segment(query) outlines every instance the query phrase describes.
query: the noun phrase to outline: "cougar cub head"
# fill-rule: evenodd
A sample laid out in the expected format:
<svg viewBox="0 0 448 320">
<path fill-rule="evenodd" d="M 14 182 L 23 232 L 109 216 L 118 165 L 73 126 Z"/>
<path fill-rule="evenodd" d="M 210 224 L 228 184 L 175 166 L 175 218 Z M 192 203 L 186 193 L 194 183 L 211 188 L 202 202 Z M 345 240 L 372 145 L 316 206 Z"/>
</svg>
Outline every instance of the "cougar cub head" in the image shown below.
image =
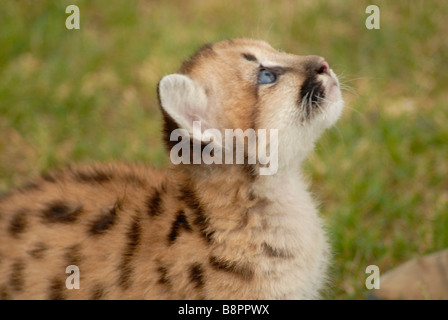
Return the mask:
<svg viewBox="0 0 448 320">
<path fill-rule="evenodd" d="M 343 103 L 337 78 L 324 58 L 312 55 L 300 56 L 277 51 L 265 42 L 248 39 L 224 40 L 223 41 L 203 47 L 188 60 L 183 63 L 178 73 L 165 76 L 159 83 L 159 99 L 165 119 L 165 128 L 169 134 L 172 129 L 183 128 L 193 137 L 193 121 L 200 121 L 202 132 L 213 127 L 224 134 L 224 129 L 253 129 L 257 132 L 261 129 L 266 129 L 269 135 L 270 129 L 278 129 L 278 160 L 280 166 L 299 162 L 312 149 L 315 141 L 322 132 L 336 122 L 342 111 Z M 169 141 L 169 135 L 164 139 Z"/>
</svg>

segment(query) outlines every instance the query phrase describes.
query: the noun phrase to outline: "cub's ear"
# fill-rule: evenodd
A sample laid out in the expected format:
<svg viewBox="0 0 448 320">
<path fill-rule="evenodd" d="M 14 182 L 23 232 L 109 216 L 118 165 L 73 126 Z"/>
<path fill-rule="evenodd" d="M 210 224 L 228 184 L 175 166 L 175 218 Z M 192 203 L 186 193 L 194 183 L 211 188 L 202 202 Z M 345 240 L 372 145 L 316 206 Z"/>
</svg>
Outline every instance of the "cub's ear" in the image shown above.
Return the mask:
<svg viewBox="0 0 448 320">
<path fill-rule="evenodd" d="M 208 100 L 204 88 L 189 77 L 181 74 L 171 74 L 162 78 L 158 85 L 158 89 L 160 104 L 164 111 L 177 123 L 179 127 L 185 129 L 192 135 L 193 129 L 193 121 L 201 121 L 201 126 L 203 130 L 211 127 L 211 125 L 208 110 Z"/>
</svg>

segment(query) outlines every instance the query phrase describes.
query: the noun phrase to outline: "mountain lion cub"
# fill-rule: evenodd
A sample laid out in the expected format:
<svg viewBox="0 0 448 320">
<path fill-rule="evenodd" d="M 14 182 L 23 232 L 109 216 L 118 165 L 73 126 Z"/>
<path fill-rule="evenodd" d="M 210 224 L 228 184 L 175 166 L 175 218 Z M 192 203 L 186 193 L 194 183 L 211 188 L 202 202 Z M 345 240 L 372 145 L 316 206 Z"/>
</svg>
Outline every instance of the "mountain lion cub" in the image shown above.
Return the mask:
<svg viewBox="0 0 448 320">
<path fill-rule="evenodd" d="M 164 141 L 171 156 L 179 138 L 173 139 L 173 131 L 182 129 L 192 152 L 205 150 L 215 143 L 214 156 L 226 150 L 218 139 L 204 139 L 201 134 L 210 128 L 223 135 L 228 128 L 236 132 L 232 140 L 243 141 L 244 163 L 233 163 L 233 154 L 223 163 L 175 163 L 165 172 L 142 166 L 121 164 L 100 164 L 92 166 L 75 166 L 46 174 L 0 198 L 0 299 L 315 299 L 325 283 L 330 251 L 318 212 L 300 170 L 300 165 L 324 130 L 334 124 L 342 112 L 343 106 L 338 80 L 326 61 L 320 56 L 299 56 L 277 51 L 264 42 L 248 39 L 235 39 L 204 46 L 180 67 L 178 73 L 162 77 L 158 87 L 159 101 L 164 120 Z M 258 149 L 249 148 L 244 132 L 261 129 L 277 133 L 274 140 L 257 136 Z M 250 154 L 255 150 L 260 153 L 260 147 L 269 149 L 270 162 L 261 161 L 263 156 Z M 272 166 L 274 157 L 277 161 L 275 171 L 261 171 Z M 199 135 L 194 133 L 194 122 L 201 124 Z"/>
</svg>

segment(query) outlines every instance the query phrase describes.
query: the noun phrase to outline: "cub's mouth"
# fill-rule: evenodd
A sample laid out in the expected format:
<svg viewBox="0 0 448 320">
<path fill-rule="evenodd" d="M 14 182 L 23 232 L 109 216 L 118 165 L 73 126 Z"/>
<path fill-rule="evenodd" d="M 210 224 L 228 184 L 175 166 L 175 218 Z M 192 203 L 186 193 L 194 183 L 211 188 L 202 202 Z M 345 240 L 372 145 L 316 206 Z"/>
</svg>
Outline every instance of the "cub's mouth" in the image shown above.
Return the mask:
<svg viewBox="0 0 448 320">
<path fill-rule="evenodd" d="M 300 97 L 298 104 L 302 114 L 302 122 L 311 119 L 313 116 L 324 112 L 328 105 L 332 103 L 335 98 L 335 92 L 338 91 L 339 84 L 337 78 L 326 61 L 321 61 L 314 70 L 314 72 L 310 72 L 303 84 L 300 90 Z"/>
<path fill-rule="evenodd" d="M 322 80 L 318 80 L 316 76 L 312 76 L 307 78 L 301 88 L 300 93 L 301 98 L 299 102 L 299 106 L 303 114 L 303 120 L 307 120 L 316 112 L 321 112 L 324 110 L 318 110 L 322 108 L 321 106 L 325 100 L 325 92 Z"/>
</svg>

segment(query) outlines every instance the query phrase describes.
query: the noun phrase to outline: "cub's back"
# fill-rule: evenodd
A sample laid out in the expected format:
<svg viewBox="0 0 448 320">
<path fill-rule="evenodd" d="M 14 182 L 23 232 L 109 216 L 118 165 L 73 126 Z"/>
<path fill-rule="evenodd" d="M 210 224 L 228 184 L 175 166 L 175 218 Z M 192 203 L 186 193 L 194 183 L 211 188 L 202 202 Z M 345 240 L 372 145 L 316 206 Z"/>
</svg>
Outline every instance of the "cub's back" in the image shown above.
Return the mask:
<svg viewBox="0 0 448 320">
<path fill-rule="evenodd" d="M 149 216 L 155 213 L 150 211 L 157 203 L 157 195 L 163 187 L 164 173 L 144 167 L 119 164 L 90 167 L 75 167 L 62 171 L 44 175 L 32 182 L 0 198 L 0 299 L 21 298 L 51 299 L 78 298 L 88 299 L 105 297 L 112 298 L 126 298 L 123 290 L 130 286 L 134 267 L 131 263 L 143 235 L 141 229 L 150 229 Z M 80 270 L 80 280 L 83 290 L 67 290 L 65 281 L 70 274 L 65 272 L 68 265 L 76 265 Z"/>
</svg>

